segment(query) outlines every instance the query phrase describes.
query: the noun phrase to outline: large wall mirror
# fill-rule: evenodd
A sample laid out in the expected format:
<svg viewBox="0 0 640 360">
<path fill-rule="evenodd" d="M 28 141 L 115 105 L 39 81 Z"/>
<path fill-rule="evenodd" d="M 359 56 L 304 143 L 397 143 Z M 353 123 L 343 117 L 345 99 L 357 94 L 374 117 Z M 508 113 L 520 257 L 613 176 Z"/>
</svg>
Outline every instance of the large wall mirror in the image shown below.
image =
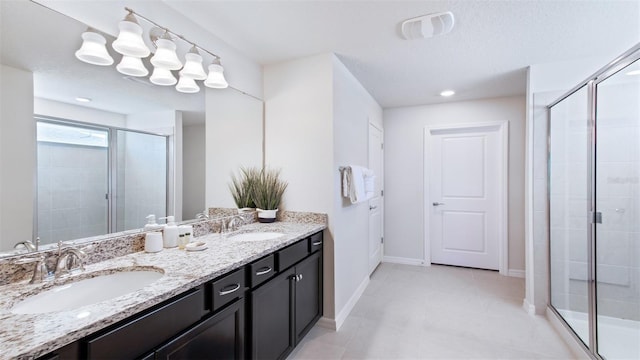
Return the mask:
<svg viewBox="0 0 640 360">
<path fill-rule="evenodd" d="M 154 214 L 158 217 L 173 215 L 179 220 L 189 220 L 208 207 L 231 207 L 231 203 L 219 188 L 228 181 L 229 173 L 240 166 L 259 166 L 262 156 L 262 104 L 260 100 L 232 89 L 219 90 L 202 88 L 198 94 L 178 93 L 173 86 L 164 87 L 152 85 L 147 78 L 126 77 L 115 70 L 115 66 L 103 67 L 80 62 L 73 55 L 81 44 L 80 34 L 86 30 L 86 24 L 31 1 L 0 1 L 2 109 L 0 123 L 0 203 L 0 256 L 15 254 L 15 244 L 40 237 L 41 245 L 102 235 L 141 228 L 147 215 Z M 236 158 L 233 151 L 218 153 L 213 142 L 222 139 L 230 142 L 234 137 L 250 140 L 237 146 L 243 149 Z M 109 52 L 118 64 L 120 57 L 109 45 L 113 38 L 106 34 Z M 233 127 L 224 122 L 235 116 L 242 118 Z M 238 133 L 238 126 L 245 126 L 244 134 Z"/>
</svg>

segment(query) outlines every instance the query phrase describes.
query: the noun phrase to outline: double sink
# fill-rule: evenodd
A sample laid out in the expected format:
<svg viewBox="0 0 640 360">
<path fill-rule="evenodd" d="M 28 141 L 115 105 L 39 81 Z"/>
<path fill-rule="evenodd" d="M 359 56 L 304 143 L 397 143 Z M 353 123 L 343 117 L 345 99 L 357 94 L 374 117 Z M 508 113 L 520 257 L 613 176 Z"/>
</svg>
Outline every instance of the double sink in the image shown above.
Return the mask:
<svg viewBox="0 0 640 360">
<path fill-rule="evenodd" d="M 66 283 L 31 294 L 15 304 L 10 310 L 13 314 L 38 314 L 70 310 L 108 300 L 140 290 L 158 280 L 164 276 L 164 269 L 157 267 L 145 267 L 141 269 L 134 267 L 125 267 L 100 272 L 83 274 L 75 277 Z M 263 241 L 276 239 L 286 234 L 274 232 L 248 232 L 234 235 L 227 239 L 234 241 Z"/>
</svg>

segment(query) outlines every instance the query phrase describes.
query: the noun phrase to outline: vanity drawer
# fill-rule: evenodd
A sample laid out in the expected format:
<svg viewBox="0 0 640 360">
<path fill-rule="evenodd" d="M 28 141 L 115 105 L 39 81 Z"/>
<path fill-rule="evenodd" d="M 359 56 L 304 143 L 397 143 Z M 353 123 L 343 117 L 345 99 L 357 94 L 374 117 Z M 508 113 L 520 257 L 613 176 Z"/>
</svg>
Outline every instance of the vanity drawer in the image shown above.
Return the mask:
<svg viewBox="0 0 640 360">
<path fill-rule="evenodd" d="M 250 286 L 253 288 L 261 284 L 267 280 L 273 277 L 276 271 L 275 266 L 275 258 L 274 253 L 253 263 L 249 265 L 249 272 Z"/>
<path fill-rule="evenodd" d="M 317 233 L 312 235 L 309 239 L 309 248 L 311 253 L 323 249 L 323 232 L 319 232 Z"/>
<path fill-rule="evenodd" d="M 204 291 L 202 285 L 193 291 L 132 320 L 128 320 L 111 330 L 86 340 L 87 348 L 87 358 L 92 359 L 130 359 L 137 358 L 170 338 L 200 320 L 204 313 Z"/>
<path fill-rule="evenodd" d="M 282 271 L 306 257 L 309 254 L 308 239 L 304 239 L 277 252 L 278 271 Z"/>
<path fill-rule="evenodd" d="M 244 266 L 238 270 L 234 272 L 216 280 L 211 283 L 212 290 L 211 301 L 211 307 L 212 311 L 215 311 L 227 304 L 235 300 L 244 296 L 245 286 L 245 277 Z"/>
</svg>

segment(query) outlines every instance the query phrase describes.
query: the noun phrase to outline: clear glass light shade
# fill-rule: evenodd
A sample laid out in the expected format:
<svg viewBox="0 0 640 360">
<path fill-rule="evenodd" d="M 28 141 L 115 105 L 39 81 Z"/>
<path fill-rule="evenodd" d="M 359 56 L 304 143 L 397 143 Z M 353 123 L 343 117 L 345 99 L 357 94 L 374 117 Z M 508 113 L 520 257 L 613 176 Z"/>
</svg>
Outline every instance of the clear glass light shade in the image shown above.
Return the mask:
<svg viewBox="0 0 640 360">
<path fill-rule="evenodd" d="M 153 84 L 163 86 L 169 86 L 177 84 L 177 79 L 173 75 L 170 70 L 160 67 L 154 67 L 154 71 L 150 78 L 150 80 Z"/>
<path fill-rule="evenodd" d="M 177 70 L 182 68 L 182 64 L 178 58 L 176 51 L 176 46 L 174 42 L 165 38 L 156 40 L 157 49 L 155 54 L 150 60 L 152 64 L 156 67 L 162 67 L 171 70 Z"/>
<path fill-rule="evenodd" d="M 83 42 L 80 49 L 75 52 L 75 57 L 84 62 L 95 65 L 104 66 L 112 65 L 114 62 L 113 58 L 108 53 L 106 47 L 106 39 L 101 34 L 91 31 L 87 31 L 82 34 Z"/>
<path fill-rule="evenodd" d="M 218 64 L 212 64 L 208 66 L 209 72 L 208 76 L 204 83 L 205 86 L 212 88 L 222 89 L 228 87 L 228 84 L 224 76 L 223 72 L 224 70 L 222 66 Z"/>
<path fill-rule="evenodd" d="M 141 59 L 137 57 L 123 56 L 122 60 L 116 67 L 117 71 L 123 74 L 136 77 L 140 77 L 147 76 L 149 72 L 147 68 L 144 65 Z"/>
<path fill-rule="evenodd" d="M 117 38 L 112 45 L 113 49 L 119 53 L 126 56 L 142 58 L 149 56 L 150 52 L 149 48 L 147 47 L 142 38 L 142 28 L 135 22 L 127 20 L 124 20 L 119 23 L 120 32 Z"/>
<path fill-rule="evenodd" d="M 183 93 L 196 93 L 200 91 L 200 87 L 197 84 L 194 79 L 190 78 L 191 77 L 180 76 L 180 78 L 176 86 L 176 90 Z"/>
<path fill-rule="evenodd" d="M 184 67 L 180 72 L 181 76 L 189 77 L 196 80 L 206 80 L 207 76 L 202 64 L 202 58 L 199 54 L 193 53 L 187 53 L 185 56 L 185 63 Z"/>
</svg>

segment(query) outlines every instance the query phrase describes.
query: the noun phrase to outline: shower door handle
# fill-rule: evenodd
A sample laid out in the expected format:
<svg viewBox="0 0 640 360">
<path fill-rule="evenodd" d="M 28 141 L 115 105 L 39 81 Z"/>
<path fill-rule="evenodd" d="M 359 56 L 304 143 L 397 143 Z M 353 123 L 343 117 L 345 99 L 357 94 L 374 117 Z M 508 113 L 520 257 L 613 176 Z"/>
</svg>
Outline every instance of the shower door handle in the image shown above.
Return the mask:
<svg viewBox="0 0 640 360">
<path fill-rule="evenodd" d="M 435 206 L 440 206 L 445 205 L 445 203 L 435 202 L 433 202 L 432 205 Z"/>
</svg>

